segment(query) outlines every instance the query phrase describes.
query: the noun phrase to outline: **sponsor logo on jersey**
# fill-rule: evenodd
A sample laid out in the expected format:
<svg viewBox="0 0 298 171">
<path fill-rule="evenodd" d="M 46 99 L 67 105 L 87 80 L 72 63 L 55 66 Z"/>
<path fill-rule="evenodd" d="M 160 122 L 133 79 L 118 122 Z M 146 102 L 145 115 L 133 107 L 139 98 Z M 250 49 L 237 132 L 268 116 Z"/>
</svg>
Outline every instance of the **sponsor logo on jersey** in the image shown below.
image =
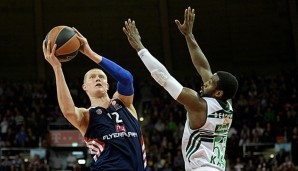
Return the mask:
<svg viewBox="0 0 298 171">
<path fill-rule="evenodd" d="M 215 133 L 218 134 L 228 133 L 230 124 L 228 123 L 224 123 L 226 124 L 220 124 L 216 125 L 215 129 Z"/>
<path fill-rule="evenodd" d="M 135 132 L 118 132 L 120 133 L 116 132 L 118 133 L 113 133 L 106 135 L 103 136 L 103 140 L 108 140 L 116 138 L 129 137 L 138 137 L 137 133 Z"/>
<path fill-rule="evenodd" d="M 219 110 L 221 111 L 214 112 L 208 115 L 209 118 L 217 118 L 221 119 L 225 118 L 232 119 L 233 115 L 229 113 L 227 113 L 223 110 Z"/>
<path fill-rule="evenodd" d="M 116 124 L 115 126 L 116 130 L 116 132 L 119 132 L 117 133 L 122 132 L 126 132 L 126 130 L 125 125 Z"/>
<path fill-rule="evenodd" d="M 102 110 L 101 109 L 97 109 L 96 112 L 96 114 L 100 115 L 101 113 L 102 115 Z"/>
</svg>

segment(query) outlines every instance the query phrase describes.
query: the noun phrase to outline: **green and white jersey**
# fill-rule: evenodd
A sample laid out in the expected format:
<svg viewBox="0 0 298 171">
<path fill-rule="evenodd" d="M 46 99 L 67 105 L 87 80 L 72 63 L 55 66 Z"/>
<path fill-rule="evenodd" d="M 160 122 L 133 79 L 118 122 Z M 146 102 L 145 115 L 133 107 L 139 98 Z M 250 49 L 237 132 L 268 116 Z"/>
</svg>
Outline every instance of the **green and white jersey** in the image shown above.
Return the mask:
<svg viewBox="0 0 298 171">
<path fill-rule="evenodd" d="M 217 100 L 213 98 L 203 97 L 203 98 L 207 103 L 207 119 L 205 124 L 201 128 L 196 130 L 192 130 L 189 125 L 188 116 L 186 121 L 182 141 L 182 151 L 185 163 L 185 167 L 186 171 L 197 170 L 197 168 L 207 169 L 212 170 L 217 170 L 224 171 L 226 166 L 225 155 L 226 145 L 227 139 L 227 135 L 232 122 L 233 112 L 232 107 L 230 103 Z"/>
</svg>

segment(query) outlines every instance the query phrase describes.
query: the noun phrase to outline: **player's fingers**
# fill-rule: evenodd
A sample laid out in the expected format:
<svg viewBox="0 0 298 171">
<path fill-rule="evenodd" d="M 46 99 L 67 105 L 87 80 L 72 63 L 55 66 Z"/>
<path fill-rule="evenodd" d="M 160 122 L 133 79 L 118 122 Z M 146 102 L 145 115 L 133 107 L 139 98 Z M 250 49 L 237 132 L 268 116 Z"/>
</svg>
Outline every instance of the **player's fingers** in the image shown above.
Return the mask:
<svg viewBox="0 0 298 171">
<path fill-rule="evenodd" d="M 192 19 L 194 23 L 195 18 L 195 14 L 193 14 L 193 19 Z"/>
<path fill-rule="evenodd" d="M 175 22 L 179 29 L 181 26 L 181 24 L 179 20 L 175 20 Z"/>
<path fill-rule="evenodd" d="M 78 34 L 79 37 L 83 37 L 81 33 L 74 27 L 72 27 L 74 31 Z"/>
<path fill-rule="evenodd" d="M 123 32 L 127 35 L 125 36 L 129 36 L 129 35 L 125 27 L 122 28 Z"/>
<path fill-rule="evenodd" d="M 131 20 L 129 24 L 130 34 L 135 34 L 136 33 L 136 29 L 135 22 L 134 20 Z"/>
<path fill-rule="evenodd" d="M 132 25 L 134 33 L 138 33 L 138 32 L 134 19 L 132 22 Z"/>
<path fill-rule="evenodd" d="M 139 32 L 137 28 L 136 29 L 136 33 L 139 34 Z"/>
<path fill-rule="evenodd" d="M 189 22 L 190 17 L 189 16 L 189 6 L 186 11 L 186 22 Z"/>
<path fill-rule="evenodd" d="M 54 44 L 53 48 L 51 53 L 53 54 L 51 55 L 55 55 L 55 51 L 56 51 L 57 44 Z"/>
<path fill-rule="evenodd" d="M 191 14 L 191 20 L 194 21 L 195 19 L 195 11 L 196 10 L 192 9 Z"/>
<path fill-rule="evenodd" d="M 51 41 L 49 39 L 48 42 L 46 49 L 47 54 L 49 54 L 51 51 L 50 47 L 51 43 Z"/>
<path fill-rule="evenodd" d="M 46 49 L 45 46 L 45 40 L 43 40 L 42 47 L 44 53 Z"/>
<path fill-rule="evenodd" d="M 43 48 L 43 52 L 45 59 L 47 57 L 46 48 L 45 41 L 44 39 L 42 47 Z"/>
<path fill-rule="evenodd" d="M 128 21 L 129 31 L 131 33 L 133 33 L 133 29 L 134 31 L 133 26 L 133 22 L 130 18 Z"/>
<path fill-rule="evenodd" d="M 184 20 L 185 23 L 187 20 L 187 9 L 185 9 Z"/>
<path fill-rule="evenodd" d="M 125 21 L 125 30 L 127 34 L 125 35 L 129 35 L 130 31 L 129 24 L 128 22 L 130 21 Z"/>
</svg>

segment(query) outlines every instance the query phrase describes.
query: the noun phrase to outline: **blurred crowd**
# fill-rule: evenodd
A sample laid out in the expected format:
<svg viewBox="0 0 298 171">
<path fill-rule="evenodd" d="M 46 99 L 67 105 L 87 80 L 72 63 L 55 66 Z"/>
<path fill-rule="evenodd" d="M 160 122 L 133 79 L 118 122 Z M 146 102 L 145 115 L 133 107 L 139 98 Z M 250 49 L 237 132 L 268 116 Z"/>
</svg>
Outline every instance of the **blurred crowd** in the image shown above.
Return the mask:
<svg viewBox="0 0 298 171">
<path fill-rule="evenodd" d="M 227 166 L 228 171 L 281 170 L 290 170 L 298 165 L 297 147 L 298 143 L 298 75 L 297 71 L 282 71 L 277 74 L 268 76 L 261 76 L 253 73 L 238 76 L 239 88 L 237 95 L 233 100 L 234 116 L 232 126 L 229 133 L 226 152 Z M 9 148 L 16 147 L 21 148 L 42 147 L 48 149 L 52 148 L 48 139 L 49 125 L 53 123 L 69 125 L 60 112 L 56 96 L 56 90 L 54 79 L 43 82 L 12 82 L 1 80 L 0 85 L 0 125 L 1 129 L 0 148 Z M 183 106 L 174 101 L 168 93 L 152 80 L 141 81 L 135 80 L 135 105 L 138 111 L 146 144 L 148 165 L 147 171 L 177 171 L 184 170 L 183 158 L 181 152 L 181 141 L 186 115 Z M 47 163 L 48 159 L 40 159 L 38 155 L 34 157 L 25 165 L 19 164 L 24 162 L 17 153 L 13 159 L 9 159 L 7 154 L 2 154 L 1 171 L 10 168 L 20 168 L 15 170 L 51 170 L 52 166 Z M 243 151 L 243 146 L 247 144 L 274 144 L 275 143 L 290 143 L 292 153 L 284 149 L 280 150 L 270 158 L 261 153 L 255 154 L 256 151 L 262 151 L 258 145 Z M 68 83 L 76 105 L 82 107 L 89 107 L 89 100 L 81 88 L 81 78 Z M 189 87 L 199 91 L 202 83 L 196 78 L 188 78 L 180 82 L 186 87 Z M 39 166 L 33 167 L 35 162 Z M 112 94 L 115 90 L 109 90 Z"/>
</svg>

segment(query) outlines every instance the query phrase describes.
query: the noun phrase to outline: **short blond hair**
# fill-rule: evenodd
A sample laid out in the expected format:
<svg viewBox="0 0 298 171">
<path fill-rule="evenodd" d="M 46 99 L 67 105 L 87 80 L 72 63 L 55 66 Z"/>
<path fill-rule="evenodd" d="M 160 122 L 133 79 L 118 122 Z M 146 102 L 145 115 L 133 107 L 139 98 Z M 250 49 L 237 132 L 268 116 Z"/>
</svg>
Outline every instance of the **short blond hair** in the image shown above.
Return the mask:
<svg viewBox="0 0 298 171">
<path fill-rule="evenodd" d="M 93 70 L 97 70 L 104 71 L 98 68 L 93 68 L 91 69 L 85 73 L 83 81 L 83 83 L 85 83 L 89 72 Z"/>
</svg>

